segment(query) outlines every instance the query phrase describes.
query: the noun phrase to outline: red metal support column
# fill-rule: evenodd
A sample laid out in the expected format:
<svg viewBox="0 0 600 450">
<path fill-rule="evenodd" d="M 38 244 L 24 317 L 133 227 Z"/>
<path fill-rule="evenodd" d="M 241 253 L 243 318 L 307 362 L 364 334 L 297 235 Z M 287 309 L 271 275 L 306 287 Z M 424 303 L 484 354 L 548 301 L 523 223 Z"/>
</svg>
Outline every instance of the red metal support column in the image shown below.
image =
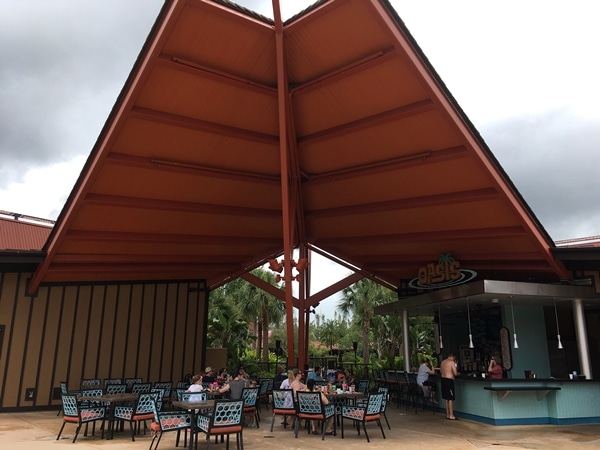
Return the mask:
<svg viewBox="0 0 600 450">
<path fill-rule="evenodd" d="M 288 149 L 287 115 L 289 98 L 287 76 L 285 67 L 283 25 L 281 18 L 280 4 L 278 0 L 273 0 L 273 6 L 275 29 L 275 38 L 277 65 L 278 104 L 279 126 L 280 158 L 282 205 L 283 239 L 283 245 L 284 251 L 283 255 L 286 311 L 286 331 L 288 351 L 288 366 L 294 365 L 295 356 L 294 347 L 293 296 L 292 287 L 292 269 L 291 262 L 293 257 L 292 238 L 292 228 L 290 201 L 290 173 Z"/>
</svg>

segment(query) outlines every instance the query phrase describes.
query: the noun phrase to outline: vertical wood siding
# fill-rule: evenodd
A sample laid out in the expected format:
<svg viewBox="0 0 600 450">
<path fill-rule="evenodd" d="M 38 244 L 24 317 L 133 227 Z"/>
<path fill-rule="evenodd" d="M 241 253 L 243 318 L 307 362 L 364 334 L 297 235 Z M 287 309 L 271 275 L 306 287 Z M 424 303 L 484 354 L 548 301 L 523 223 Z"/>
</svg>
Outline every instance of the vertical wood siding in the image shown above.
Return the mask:
<svg viewBox="0 0 600 450">
<path fill-rule="evenodd" d="M 0 273 L 0 324 L 5 326 L 4 337 L 0 351 L 0 411 L 23 410 L 58 406 L 61 400 L 53 399 L 53 393 L 61 381 L 67 381 L 70 389 L 78 389 L 81 378 L 141 377 L 146 381 L 179 381 L 187 373 L 198 373 L 202 367 L 206 320 L 202 316 L 206 310 L 207 292 L 202 281 L 76 285 L 57 285 L 41 286 L 35 297 L 26 296 L 25 289 L 30 273 Z M 36 388 L 34 400 L 25 400 L 25 393 L 28 388 Z"/>
</svg>

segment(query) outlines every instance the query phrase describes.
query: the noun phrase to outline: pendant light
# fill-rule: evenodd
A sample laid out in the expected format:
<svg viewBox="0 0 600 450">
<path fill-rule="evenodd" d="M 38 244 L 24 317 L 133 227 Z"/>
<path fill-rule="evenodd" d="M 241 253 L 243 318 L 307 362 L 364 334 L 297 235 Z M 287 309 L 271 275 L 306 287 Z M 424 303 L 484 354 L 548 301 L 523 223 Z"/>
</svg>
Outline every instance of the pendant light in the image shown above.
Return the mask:
<svg viewBox="0 0 600 450">
<path fill-rule="evenodd" d="M 438 319 L 439 339 L 439 348 L 442 349 L 443 349 L 442 330 L 442 323 L 441 310 L 441 306 L 439 306 Z"/>
<path fill-rule="evenodd" d="M 474 346 L 472 336 L 471 326 L 470 315 L 469 299 L 467 296 L 467 311 L 468 315 L 469 335 L 469 348 L 474 348 Z"/>
<path fill-rule="evenodd" d="M 559 325 L 557 312 L 556 303 L 557 302 L 554 302 L 555 316 L 556 320 L 557 332 L 558 345 L 558 349 L 563 349 L 563 344 L 562 346 L 561 339 Z"/>
<path fill-rule="evenodd" d="M 519 348 L 517 340 L 517 336 L 515 324 L 514 313 L 513 302 L 511 299 L 511 308 L 513 327 L 513 333 L 514 345 L 514 349 L 518 349 Z"/>
</svg>

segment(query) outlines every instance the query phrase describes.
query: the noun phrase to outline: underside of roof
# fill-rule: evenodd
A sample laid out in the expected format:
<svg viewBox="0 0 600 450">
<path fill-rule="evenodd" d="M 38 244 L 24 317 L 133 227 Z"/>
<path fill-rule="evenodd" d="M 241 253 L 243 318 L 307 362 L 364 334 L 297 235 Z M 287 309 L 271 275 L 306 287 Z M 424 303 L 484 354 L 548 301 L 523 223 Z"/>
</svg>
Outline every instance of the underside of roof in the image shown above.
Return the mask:
<svg viewBox="0 0 600 450">
<path fill-rule="evenodd" d="M 303 246 L 332 255 L 355 266 L 362 273 L 396 287 L 415 276 L 419 268 L 450 252 L 463 265 L 487 278 L 547 281 L 570 277 L 567 269 L 551 255 L 554 245 L 434 71 L 395 12 L 385 0 L 323 0 L 278 27 L 274 22 L 223 1 L 174 0 L 167 1 L 44 249 L 48 256 L 33 277 L 32 288 L 44 282 L 163 279 L 206 279 L 213 288 L 252 269 L 283 252 L 286 238 L 292 247 Z"/>
</svg>

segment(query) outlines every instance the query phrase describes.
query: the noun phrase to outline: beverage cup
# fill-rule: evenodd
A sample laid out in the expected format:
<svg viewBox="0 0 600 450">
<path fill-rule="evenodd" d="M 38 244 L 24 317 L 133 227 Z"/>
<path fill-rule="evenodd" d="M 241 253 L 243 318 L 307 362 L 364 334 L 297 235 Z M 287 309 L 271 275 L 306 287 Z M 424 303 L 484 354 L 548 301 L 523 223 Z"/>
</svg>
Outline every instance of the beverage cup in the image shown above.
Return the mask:
<svg viewBox="0 0 600 450">
<path fill-rule="evenodd" d="M 571 379 L 572 380 L 573 378 L 573 374 L 571 374 L 573 373 L 569 374 L 569 379 Z"/>
</svg>

